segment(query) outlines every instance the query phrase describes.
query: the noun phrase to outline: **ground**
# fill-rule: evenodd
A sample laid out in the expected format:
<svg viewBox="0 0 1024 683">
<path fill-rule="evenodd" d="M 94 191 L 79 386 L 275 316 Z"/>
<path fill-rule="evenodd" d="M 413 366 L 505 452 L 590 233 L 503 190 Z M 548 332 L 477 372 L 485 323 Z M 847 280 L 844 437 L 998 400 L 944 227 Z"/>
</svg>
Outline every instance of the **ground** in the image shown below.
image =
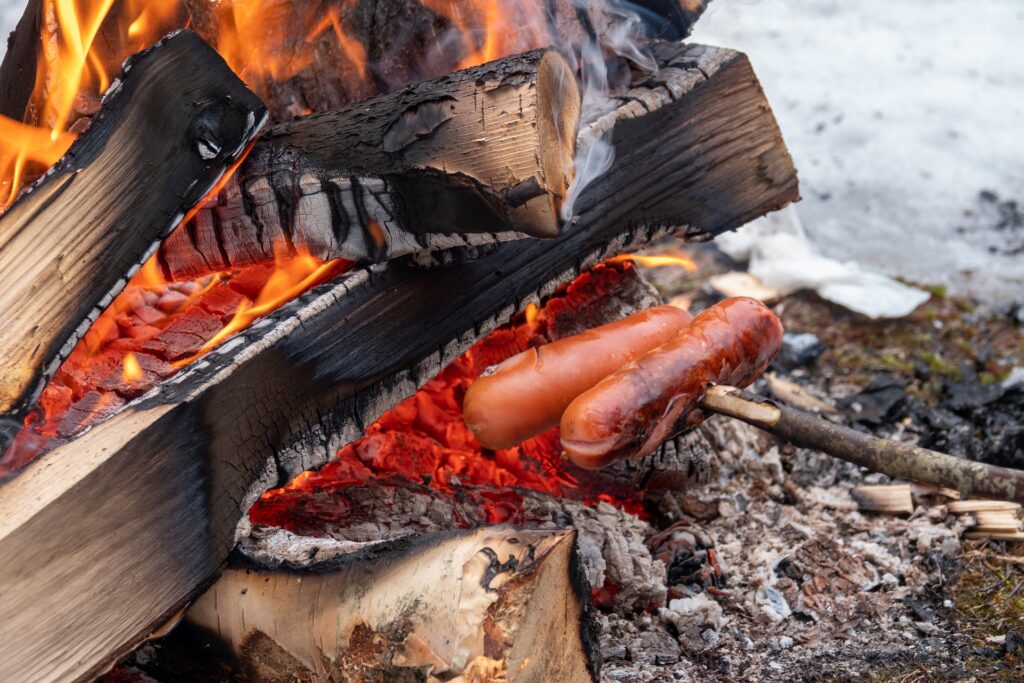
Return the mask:
<svg viewBox="0 0 1024 683">
<path fill-rule="evenodd" d="M 803 201 L 797 206 L 811 240 L 831 257 L 854 262 L 929 285 L 948 284 L 953 293 L 969 293 L 984 303 L 1007 304 L 1021 297 L 1024 268 L 1018 252 L 1024 239 L 1018 207 L 1024 196 L 1024 140 L 1018 124 L 1024 111 L 1024 77 L 1017 43 L 1024 24 L 1024 5 L 1014 0 L 992 0 L 982 3 L 965 0 L 893 0 L 883 3 L 844 2 L 840 0 L 714 0 L 694 31 L 694 39 L 746 51 L 765 89 L 800 174 Z"/>
<path fill-rule="evenodd" d="M 668 494 L 656 502 L 657 513 L 679 521 L 689 533 L 706 536 L 714 545 L 724 578 L 713 591 L 690 585 L 686 593 L 696 601 L 654 615 L 622 621 L 610 618 L 605 680 L 896 681 L 1012 681 L 1024 679 L 1024 546 L 962 538 L 967 519 L 950 514 L 944 497 L 915 493 L 913 514 L 895 515 L 860 511 L 849 495 L 853 485 L 889 483 L 889 479 L 819 454 L 787 447 L 764 435 L 754 436 L 734 425 L 720 456 L 722 469 L 710 483 L 687 492 Z M 773 304 L 788 332 L 815 334 L 822 342 L 816 361 L 778 362 L 772 372 L 838 409 L 832 419 L 885 436 L 922 442 L 941 437 L 954 446 L 982 447 L 981 457 L 1012 465 L 1024 449 L 1024 407 L 1016 390 L 1005 390 L 1000 383 L 1017 367 L 1024 367 L 1024 336 L 1015 317 L 986 310 L 976 302 L 934 286 L 930 300 L 903 320 L 873 321 L 837 307 L 808 292 L 797 292 Z M 645 271 L 666 298 L 705 306 L 719 297 L 705 282 L 710 275 L 737 267 L 711 245 L 689 248 L 700 269 L 691 275 L 667 268 Z M 968 432 L 956 443 L 949 425 L 937 427 L 927 421 L 940 412 Z M 667 626 L 681 647 L 677 649 L 648 635 Z M 1006 432 L 993 434 L 991 415 L 1007 413 Z M 656 653 L 680 660 L 659 667 Z M 755 389 L 768 395 L 772 386 L 762 380 Z M 635 643 L 633 649 L 612 647 L 618 642 Z M 988 433 L 976 433 L 981 422 Z"/>
</svg>

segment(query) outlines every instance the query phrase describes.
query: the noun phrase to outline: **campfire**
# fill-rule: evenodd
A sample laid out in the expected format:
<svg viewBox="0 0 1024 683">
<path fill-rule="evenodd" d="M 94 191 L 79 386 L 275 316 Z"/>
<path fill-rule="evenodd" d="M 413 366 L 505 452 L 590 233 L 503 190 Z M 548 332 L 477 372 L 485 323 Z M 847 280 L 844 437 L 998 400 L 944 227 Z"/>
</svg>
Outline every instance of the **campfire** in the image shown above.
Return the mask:
<svg viewBox="0 0 1024 683">
<path fill-rule="evenodd" d="M 697 270 L 684 242 L 702 242 L 799 199 L 796 172 L 751 64 L 743 53 L 685 40 L 704 7 L 700 1 L 324 0 L 116 1 L 29 0 L 0 69 L 0 478 L 0 544 L 8 561 L 0 586 L 3 680 L 142 680 L 142 676 L 253 680 L 597 680 L 618 629 L 645 624 L 643 656 L 658 660 L 658 638 L 705 644 L 714 640 L 728 581 L 712 537 L 685 520 L 728 516 L 686 493 L 710 482 L 717 467 L 766 433 L 885 472 L 1013 499 L 1024 494 L 1017 472 L 954 463 L 946 456 L 884 442 L 740 391 L 759 377 L 782 345 L 782 326 L 768 308 L 750 299 L 729 299 L 690 313 L 667 304 L 643 274 L 656 266 Z M 841 594 L 877 586 L 872 569 L 824 540 L 793 552 L 794 567 L 838 557 L 831 572 L 808 581 L 781 568 L 750 609 L 770 620 L 799 601 L 820 616 L 856 612 Z M 520 358 L 647 326 L 659 315 L 676 323 L 655 341 L 592 356 L 580 351 L 536 393 L 475 400 Z M 505 440 L 486 430 L 536 407 L 535 427 Z M 588 368 L 599 375 L 559 404 L 552 398 Z M 766 498 L 798 497 L 772 469 Z"/>
</svg>

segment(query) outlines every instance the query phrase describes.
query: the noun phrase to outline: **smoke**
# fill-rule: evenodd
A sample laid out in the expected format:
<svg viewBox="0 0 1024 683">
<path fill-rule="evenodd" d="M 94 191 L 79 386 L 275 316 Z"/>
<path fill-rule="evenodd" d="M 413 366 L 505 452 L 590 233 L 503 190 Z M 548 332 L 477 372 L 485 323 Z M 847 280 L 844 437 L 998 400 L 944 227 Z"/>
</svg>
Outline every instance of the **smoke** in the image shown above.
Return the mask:
<svg viewBox="0 0 1024 683">
<path fill-rule="evenodd" d="M 642 41 L 643 27 L 639 14 L 625 3 L 610 4 L 608 0 L 603 0 L 596 15 L 600 25 L 594 27 L 588 40 L 566 55 L 580 76 L 582 89 L 581 128 L 597 122 L 601 117 L 614 109 L 616 103 L 610 96 L 608 58 L 619 58 L 646 72 L 656 72 L 657 63 L 650 51 Z M 584 130 L 578 140 L 574 161 L 574 175 L 562 205 L 560 214 L 563 221 L 570 222 L 575 214 L 575 205 L 583 190 L 610 169 L 616 154 L 611 139 L 612 126 L 594 126 L 589 130 Z M 595 3 L 584 0 L 574 0 L 574 6 L 580 10 L 593 10 Z"/>
</svg>

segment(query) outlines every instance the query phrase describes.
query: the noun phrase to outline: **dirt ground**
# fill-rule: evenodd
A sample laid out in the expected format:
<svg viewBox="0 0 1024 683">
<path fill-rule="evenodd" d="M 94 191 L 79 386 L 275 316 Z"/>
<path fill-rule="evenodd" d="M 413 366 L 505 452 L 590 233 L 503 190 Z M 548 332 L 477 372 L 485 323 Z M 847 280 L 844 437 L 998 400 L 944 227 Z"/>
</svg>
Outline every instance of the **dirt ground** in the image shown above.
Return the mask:
<svg viewBox="0 0 1024 683">
<path fill-rule="evenodd" d="M 962 539 L 968 519 L 950 514 L 943 496 L 915 494 L 912 514 L 895 515 L 860 511 L 849 493 L 855 485 L 890 483 L 888 478 L 821 455 L 784 446 L 770 437 L 732 427 L 734 448 L 723 452 L 718 477 L 705 487 L 653 501 L 660 513 L 672 517 L 714 546 L 722 575 L 713 586 L 685 586 L 687 605 L 671 603 L 661 614 L 607 623 L 604 680 L 897 681 L 1024 681 L 1024 544 Z M 873 321 L 840 308 L 805 291 L 787 296 L 773 304 L 788 332 L 814 334 L 821 343 L 802 360 L 793 352 L 773 368 L 775 377 L 803 388 L 813 398 L 832 408 L 831 419 L 871 432 L 1010 466 L 1024 466 L 1024 402 L 1019 401 L 1020 387 L 1007 389 L 1001 383 L 1024 364 L 1024 338 L 1016 310 L 982 312 L 973 302 L 934 288 L 930 300 L 905 319 Z M 705 282 L 711 275 L 737 268 L 711 246 L 692 250 L 700 269 L 693 275 L 669 268 L 645 272 L 666 297 L 701 308 L 720 297 Z M 655 620 L 661 619 L 680 645 L 678 663 L 658 666 Z M 770 395 L 773 385 L 762 380 L 754 389 Z"/>
</svg>

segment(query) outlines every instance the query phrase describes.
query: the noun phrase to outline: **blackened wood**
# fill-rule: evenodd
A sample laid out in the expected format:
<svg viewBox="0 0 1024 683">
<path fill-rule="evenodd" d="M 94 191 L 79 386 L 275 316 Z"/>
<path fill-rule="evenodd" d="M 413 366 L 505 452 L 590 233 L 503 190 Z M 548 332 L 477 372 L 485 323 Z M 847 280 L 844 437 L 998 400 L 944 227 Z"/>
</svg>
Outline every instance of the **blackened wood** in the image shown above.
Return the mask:
<svg viewBox="0 0 1024 683">
<path fill-rule="evenodd" d="M 7 48 L 0 69 L 0 115 L 19 121 L 23 120 L 25 110 L 31 96 L 35 81 L 42 16 L 42 0 L 29 0 L 24 12 L 15 29 L 7 39 Z"/>
<path fill-rule="evenodd" d="M 182 30 L 128 61 L 119 84 L 110 91 L 91 125 L 47 175 L 29 189 L 0 217 L 0 306 L 5 320 L 0 329 L 0 412 L 19 418 L 28 409 L 43 385 L 91 323 L 168 232 L 180 222 L 187 211 L 211 189 L 259 131 L 266 116 L 265 108 L 196 34 Z"/>
<path fill-rule="evenodd" d="M 623 9 L 639 19 L 639 34 L 676 41 L 686 36 L 706 5 L 696 0 L 612 0 L 582 3 L 571 0 L 496 0 L 491 3 L 506 21 L 487 39 L 488 24 L 497 21 L 492 12 L 483 10 L 483 3 L 466 0 L 319 0 L 299 4 L 284 0 L 263 0 L 260 11 L 280 26 L 282 44 L 277 51 L 281 54 L 308 55 L 309 60 L 285 74 L 249 73 L 247 81 L 270 108 L 275 120 L 286 120 L 300 114 L 336 108 L 384 92 L 448 74 L 464 65 L 489 41 L 503 51 L 492 58 L 554 44 L 563 49 L 577 48 L 596 35 L 600 41 L 613 24 L 621 23 Z M 203 0 L 185 0 L 192 21 L 191 25 L 211 41 L 230 19 L 230 14 Z M 344 43 L 334 29 L 335 23 L 345 37 Z M 335 22 L 325 26 L 323 18 L 331 17 Z"/>
<path fill-rule="evenodd" d="M 394 262 L 346 273 L 341 281 L 309 293 L 229 341 L 163 387 L 69 443 L 45 455 L 0 489 L 0 557 L 8 558 L 0 578 L 0 680 L 81 680 L 113 661 L 187 603 L 215 575 L 232 548 L 239 519 L 262 491 L 325 461 L 369 424 L 495 327 L 600 260 L 672 231 L 687 238 L 708 238 L 798 198 L 796 175 L 768 104 L 745 56 L 731 51 L 697 46 L 662 51 L 664 69 L 620 99 L 614 125 L 616 164 L 579 197 L 577 224 L 554 239 L 502 244 L 484 258 L 428 270 Z"/>
<path fill-rule="evenodd" d="M 467 59 L 468 48 L 481 46 L 485 14 L 473 10 L 480 4 L 461 0 L 440 0 L 450 12 L 433 11 L 419 0 L 314 0 L 297 4 L 288 0 L 261 0 L 257 13 L 278 30 L 269 45 L 260 45 L 259 60 L 266 63 L 272 54 L 286 66 L 263 74 L 259 66 L 249 67 L 245 80 L 269 107 L 275 120 L 284 120 L 313 111 L 326 111 L 455 71 Z M 505 30 L 500 37 L 509 54 L 552 44 L 566 48 L 580 45 L 607 22 L 604 1 L 580 4 L 571 0 L 532 0 L 528 3 L 509 0 L 500 7 L 526 13 L 536 30 L 525 30 L 513 20 L 516 30 Z M 29 101 L 36 75 L 36 51 L 40 41 L 40 0 L 30 0 L 0 68 L 0 113 L 20 121 Z M 697 0 L 607 0 L 608 5 L 628 10 L 638 16 L 645 35 L 675 41 L 687 36 L 708 3 Z M 128 13 L 138 3 L 114 0 L 92 49 L 108 73 L 115 73 L 133 43 L 127 30 L 135 16 Z M 220 32 L 229 30 L 234 21 L 230 3 L 185 0 L 169 16 L 164 30 L 187 26 L 215 46 Z M 449 18 L 457 11 L 460 17 L 476 18 L 468 41 Z M 251 49 L 259 33 L 246 34 L 241 49 Z M 335 24 L 345 38 L 344 46 L 335 29 Z"/>
<path fill-rule="evenodd" d="M 532 236 L 553 237 L 559 230 L 559 208 L 571 175 L 580 103 L 577 83 L 565 59 L 555 51 L 540 50 L 509 57 L 353 105 L 270 127 L 219 198 L 173 235 L 159 251 L 166 274 L 175 279 L 195 277 L 210 271 L 272 259 L 280 246 L 299 248 L 325 260 L 342 258 L 362 264 L 418 252 Z"/>
</svg>

